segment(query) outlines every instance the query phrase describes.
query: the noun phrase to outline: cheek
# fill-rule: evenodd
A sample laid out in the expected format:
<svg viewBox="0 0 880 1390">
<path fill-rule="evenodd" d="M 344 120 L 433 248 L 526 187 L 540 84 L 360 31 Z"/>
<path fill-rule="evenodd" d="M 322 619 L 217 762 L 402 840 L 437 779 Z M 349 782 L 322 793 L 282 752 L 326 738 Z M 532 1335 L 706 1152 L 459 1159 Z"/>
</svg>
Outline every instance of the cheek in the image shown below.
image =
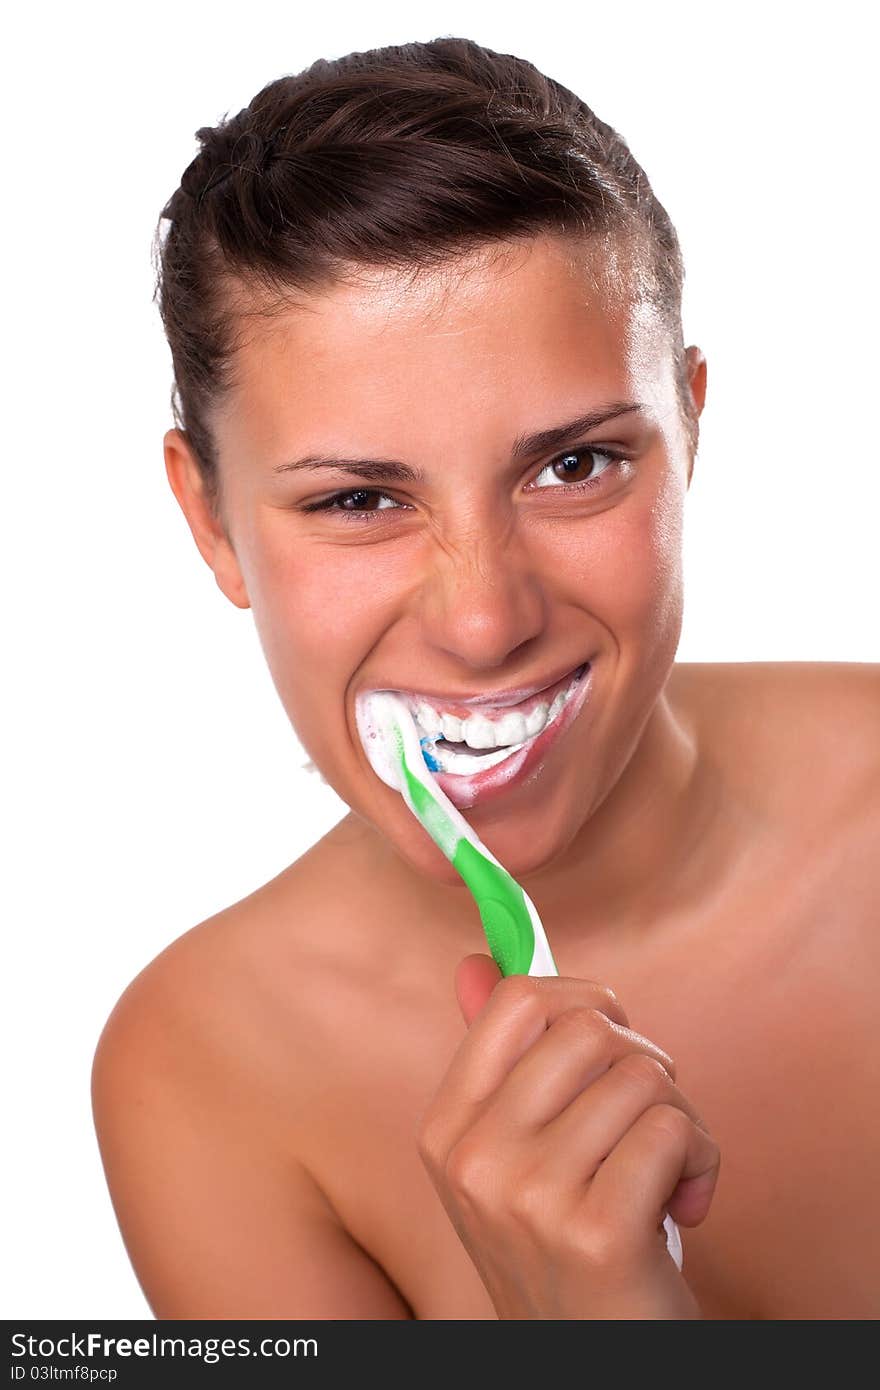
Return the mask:
<svg viewBox="0 0 880 1390">
<path fill-rule="evenodd" d="M 674 475 L 668 475 L 663 491 L 635 493 L 623 504 L 571 530 L 565 541 L 563 556 L 565 571 L 571 578 L 570 597 L 579 606 L 587 608 L 619 642 L 635 639 L 649 651 L 655 646 L 665 648 L 673 635 L 677 642 L 682 610 L 682 533 L 684 490 Z"/>
<path fill-rule="evenodd" d="M 294 697 L 336 675 L 346 681 L 382 632 L 399 591 L 394 576 L 387 574 L 387 566 L 378 564 L 370 546 L 295 544 L 285 530 L 268 526 L 250 551 L 247 584 L 254 621 L 268 664 L 288 710 Z"/>
</svg>

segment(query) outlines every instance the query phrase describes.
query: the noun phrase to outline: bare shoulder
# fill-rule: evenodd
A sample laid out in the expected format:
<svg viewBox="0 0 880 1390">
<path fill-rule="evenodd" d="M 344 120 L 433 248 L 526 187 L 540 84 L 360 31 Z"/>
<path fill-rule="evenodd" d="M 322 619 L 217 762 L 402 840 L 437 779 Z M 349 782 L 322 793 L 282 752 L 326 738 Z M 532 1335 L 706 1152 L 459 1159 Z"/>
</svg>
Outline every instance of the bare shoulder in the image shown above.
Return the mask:
<svg viewBox="0 0 880 1390">
<path fill-rule="evenodd" d="M 735 698 L 747 696 L 775 698 L 782 693 L 822 700 L 838 697 L 863 703 L 867 715 L 873 708 L 874 718 L 878 718 L 877 703 L 880 698 L 880 663 L 838 662 L 768 662 L 676 663 L 672 676 L 697 683 L 713 696 Z"/>
<path fill-rule="evenodd" d="M 704 996 L 716 989 L 717 1039 L 708 1046 L 704 1012 L 681 1045 L 691 1070 L 690 1096 L 708 1114 L 728 1167 L 706 1229 L 690 1234 L 690 1268 L 718 1273 L 717 1252 L 724 1249 L 731 1270 L 740 1262 L 751 1301 L 769 1318 L 877 1316 L 875 1258 L 880 1224 L 876 1179 L 880 1110 L 864 1101 L 876 1092 L 880 1063 L 876 994 L 880 949 L 876 907 L 880 886 L 880 665 L 794 662 L 687 665 L 677 669 L 671 699 L 704 732 L 732 803 L 747 807 L 731 910 L 720 915 L 724 939 L 712 934 L 720 972 L 706 955 Z M 819 1212 L 821 1231 L 807 1250 L 802 1235 Z M 781 1161 L 787 1177 L 780 1187 L 766 1177 Z M 746 949 L 733 970 L 731 946 L 738 936 Z"/>
<path fill-rule="evenodd" d="M 158 1317 L 250 1317 L 407 1318 L 411 1313 L 389 1279 L 347 1233 L 299 1141 L 328 1081 L 324 1018 L 334 1005 L 321 991 L 334 979 L 334 947 L 316 913 L 328 858 L 337 863 L 347 833 L 344 824 L 296 863 L 248 897 L 192 928 L 158 955 L 126 988 L 107 1020 L 96 1049 L 92 1077 L 94 1120 L 109 1188 L 128 1253 L 152 1309 Z"/>
<path fill-rule="evenodd" d="M 844 815 L 847 807 L 867 815 L 876 808 L 880 777 L 880 664 L 839 662 L 748 662 L 744 663 L 681 663 L 674 668 L 669 690 L 691 714 L 733 774 L 749 780 L 759 772 L 769 785 L 789 789 L 797 800 L 816 798 L 821 792 L 821 803 Z"/>
<path fill-rule="evenodd" d="M 135 1038 L 141 1031 L 154 1033 L 168 1053 L 180 1058 L 208 1047 L 245 1081 L 254 1069 L 267 1081 L 265 1045 L 284 1019 L 285 1034 L 300 1024 L 307 1030 L 323 1016 L 322 1007 L 311 1007 L 323 981 L 336 978 L 341 970 L 357 968 L 356 946 L 364 934 L 355 932 L 345 939 L 338 926 L 345 918 L 338 905 L 353 882 L 368 892 L 360 863 L 363 831 L 351 816 L 345 818 L 292 865 L 250 894 L 183 933 L 143 969 L 122 994 L 106 1024 L 100 1043 L 125 1031 Z"/>
</svg>

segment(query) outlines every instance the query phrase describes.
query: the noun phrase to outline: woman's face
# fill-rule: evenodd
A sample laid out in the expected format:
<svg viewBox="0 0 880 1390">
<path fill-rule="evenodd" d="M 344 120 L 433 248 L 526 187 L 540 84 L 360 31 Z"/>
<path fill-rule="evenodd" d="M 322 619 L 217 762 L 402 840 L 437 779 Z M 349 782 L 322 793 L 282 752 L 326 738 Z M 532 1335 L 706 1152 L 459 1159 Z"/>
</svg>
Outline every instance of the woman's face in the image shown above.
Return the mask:
<svg viewBox="0 0 880 1390">
<path fill-rule="evenodd" d="M 440 717 L 472 718 L 467 699 L 498 699 L 478 712 L 496 726 L 517 699 L 528 723 L 586 661 L 590 668 L 553 724 L 494 769 L 445 776 L 441 783 L 494 854 L 518 878 L 560 860 L 622 773 L 667 679 L 678 642 L 682 617 L 681 528 L 692 455 L 681 416 L 668 337 L 633 273 L 608 274 L 608 254 L 547 235 L 474 257 L 464 266 L 413 276 L 377 272 L 251 325 L 238 354 L 239 381 L 214 417 L 227 537 L 196 519 L 199 501 L 176 490 L 223 590 L 240 606 L 250 605 L 276 688 L 302 745 L 346 804 L 380 831 L 412 866 L 448 884 L 461 882 L 401 800 L 373 771 L 360 741 L 356 712 L 358 694 L 383 688 L 424 697 Z M 699 353 L 688 350 L 696 407 L 702 406 L 704 371 Z M 523 726 L 508 726 L 501 742 L 514 743 Z M 540 437 L 580 419 L 565 437 Z"/>
</svg>

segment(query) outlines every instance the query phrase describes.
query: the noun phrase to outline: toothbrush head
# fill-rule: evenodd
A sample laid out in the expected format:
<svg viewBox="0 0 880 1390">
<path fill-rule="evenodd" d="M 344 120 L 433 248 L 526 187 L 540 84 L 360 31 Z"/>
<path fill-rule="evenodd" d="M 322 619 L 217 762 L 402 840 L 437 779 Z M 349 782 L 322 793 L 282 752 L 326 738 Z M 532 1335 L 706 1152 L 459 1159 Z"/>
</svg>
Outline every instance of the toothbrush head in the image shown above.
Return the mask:
<svg viewBox="0 0 880 1390">
<path fill-rule="evenodd" d="M 359 694 L 356 701 L 356 719 L 361 741 L 371 766 L 378 777 L 392 789 L 399 792 L 403 791 L 403 766 L 404 740 L 401 724 L 401 712 L 409 714 L 401 699 L 389 691 L 372 691 Z"/>
<path fill-rule="evenodd" d="M 401 794 L 405 802 L 444 855 L 452 862 L 458 841 L 471 835 L 470 827 L 433 779 L 432 741 L 421 738 L 408 703 L 391 691 L 373 691 L 358 695 L 356 703 L 356 717 L 361 741 L 373 770 L 386 785 Z"/>
</svg>

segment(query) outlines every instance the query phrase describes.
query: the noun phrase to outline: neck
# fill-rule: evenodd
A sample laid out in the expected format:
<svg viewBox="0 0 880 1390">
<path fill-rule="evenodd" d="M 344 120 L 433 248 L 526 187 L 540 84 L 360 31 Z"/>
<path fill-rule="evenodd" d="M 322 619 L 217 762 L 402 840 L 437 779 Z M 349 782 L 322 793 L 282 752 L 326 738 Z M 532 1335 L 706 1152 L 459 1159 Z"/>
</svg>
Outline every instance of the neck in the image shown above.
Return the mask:
<svg viewBox="0 0 880 1390">
<path fill-rule="evenodd" d="M 559 857 L 536 872 L 518 878 L 540 912 L 556 959 L 576 957 L 578 944 L 614 951 L 642 948 L 649 938 L 658 942 L 665 926 L 680 922 L 691 911 L 697 911 L 718 888 L 731 858 L 730 824 L 725 822 L 725 796 L 721 774 L 699 738 L 696 720 L 688 715 L 674 668 L 614 786 Z M 369 832 L 371 866 L 383 861 L 385 873 L 395 880 L 397 893 L 412 896 L 415 917 L 428 912 L 436 923 L 445 918 L 458 950 L 486 949 L 475 936 L 472 916 L 461 912 L 463 885 L 441 886 L 420 876 L 382 839 Z"/>
<path fill-rule="evenodd" d="M 705 900 L 717 871 L 723 797 L 719 771 L 700 744 L 696 721 L 688 717 L 674 697 L 675 682 L 671 679 L 656 703 L 629 760 L 612 789 L 583 826 L 560 859 L 523 879 L 523 885 L 548 923 L 548 934 L 564 948 L 569 942 L 606 936 L 621 945 L 625 936 L 641 939 L 665 919 L 682 917 L 689 906 Z"/>
</svg>

